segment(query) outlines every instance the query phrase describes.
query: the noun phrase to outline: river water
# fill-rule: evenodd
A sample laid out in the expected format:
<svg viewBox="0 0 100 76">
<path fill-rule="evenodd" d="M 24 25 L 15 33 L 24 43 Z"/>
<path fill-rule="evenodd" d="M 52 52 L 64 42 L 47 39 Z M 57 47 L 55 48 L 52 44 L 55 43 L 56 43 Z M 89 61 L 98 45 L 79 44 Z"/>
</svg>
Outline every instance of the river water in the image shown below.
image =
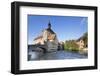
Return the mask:
<svg viewBox="0 0 100 76">
<path fill-rule="evenodd" d="M 49 52 L 45 53 L 33 51 L 34 52 L 29 52 L 28 55 L 28 59 L 29 61 L 34 60 L 55 60 L 62 59 L 60 60 L 65 59 L 78 59 L 89 58 L 87 57 L 89 56 L 85 55 L 75 52 L 73 52 L 61 50 L 59 51 Z"/>
</svg>

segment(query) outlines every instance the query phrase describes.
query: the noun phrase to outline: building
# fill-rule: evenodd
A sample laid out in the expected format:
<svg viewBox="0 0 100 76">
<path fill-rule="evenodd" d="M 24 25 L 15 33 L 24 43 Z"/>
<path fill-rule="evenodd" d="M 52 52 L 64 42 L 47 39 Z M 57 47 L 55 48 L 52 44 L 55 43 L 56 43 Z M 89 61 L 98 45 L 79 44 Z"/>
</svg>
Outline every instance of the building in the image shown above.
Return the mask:
<svg viewBox="0 0 100 76">
<path fill-rule="evenodd" d="M 34 39 L 35 44 L 44 45 L 48 46 L 47 47 L 47 51 L 54 51 L 58 49 L 58 41 L 56 33 L 51 29 L 51 23 L 49 21 L 48 26 L 48 27 L 42 31 L 42 34 Z"/>
<path fill-rule="evenodd" d="M 78 44 L 80 50 L 84 48 L 84 41 L 82 39 L 78 39 L 80 40 L 77 40 L 77 44 Z"/>
<path fill-rule="evenodd" d="M 79 48 L 80 51 L 78 51 L 82 54 L 86 54 L 87 56 L 88 52 L 88 48 L 89 47 L 85 46 L 85 42 L 84 42 L 83 38 L 79 38 L 76 43 L 78 44 Z"/>
</svg>

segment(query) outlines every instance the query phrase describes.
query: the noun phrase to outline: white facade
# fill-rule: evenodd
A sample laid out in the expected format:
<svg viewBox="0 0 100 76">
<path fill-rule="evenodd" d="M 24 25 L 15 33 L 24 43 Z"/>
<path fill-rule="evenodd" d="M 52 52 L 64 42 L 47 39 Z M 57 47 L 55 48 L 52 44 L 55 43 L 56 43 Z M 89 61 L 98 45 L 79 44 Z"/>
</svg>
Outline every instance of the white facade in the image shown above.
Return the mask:
<svg viewBox="0 0 100 76">
<path fill-rule="evenodd" d="M 35 42 L 35 44 L 47 45 L 47 51 L 50 51 L 48 52 L 52 51 L 56 51 L 58 48 L 58 40 L 56 34 L 56 32 L 55 34 L 51 28 L 51 24 L 49 22 L 48 27 L 48 28 L 44 30 L 43 29 L 42 35 L 38 37 L 34 40 Z"/>
</svg>

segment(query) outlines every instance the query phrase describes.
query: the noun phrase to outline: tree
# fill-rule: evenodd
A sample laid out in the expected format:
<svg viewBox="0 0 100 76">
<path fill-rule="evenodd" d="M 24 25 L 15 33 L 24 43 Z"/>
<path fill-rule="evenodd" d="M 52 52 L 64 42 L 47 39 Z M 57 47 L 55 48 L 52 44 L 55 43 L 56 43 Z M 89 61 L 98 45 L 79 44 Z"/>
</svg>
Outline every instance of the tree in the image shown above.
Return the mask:
<svg viewBox="0 0 100 76">
<path fill-rule="evenodd" d="M 64 45 L 64 50 L 74 51 L 78 51 L 78 45 L 77 45 L 75 40 L 68 40 L 70 41 L 66 41 Z"/>
<path fill-rule="evenodd" d="M 82 40 L 84 41 L 84 47 L 85 49 L 88 45 L 88 33 L 87 32 L 83 34 L 84 35 L 79 38 L 80 39 L 74 40 L 66 40 L 64 44 L 64 50 L 75 51 L 79 51 L 79 46 L 76 41 L 81 39 Z"/>
</svg>

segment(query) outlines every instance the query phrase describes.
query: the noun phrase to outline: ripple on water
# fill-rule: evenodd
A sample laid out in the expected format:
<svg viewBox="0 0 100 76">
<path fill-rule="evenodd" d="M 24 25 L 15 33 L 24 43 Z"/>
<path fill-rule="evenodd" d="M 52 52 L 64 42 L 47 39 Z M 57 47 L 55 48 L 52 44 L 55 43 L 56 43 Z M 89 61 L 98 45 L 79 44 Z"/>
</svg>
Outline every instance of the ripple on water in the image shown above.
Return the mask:
<svg viewBox="0 0 100 76">
<path fill-rule="evenodd" d="M 61 50 L 63 51 L 48 52 L 44 54 L 40 52 L 29 52 L 29 56 L 30 55 L 32 56 L 28 59 L 31 60 L 52 60 L 65 59 L 81 59 L 89 57 L 88 56 L 78 53 L 74 52 L 66 51 Z"/>
</svg>

